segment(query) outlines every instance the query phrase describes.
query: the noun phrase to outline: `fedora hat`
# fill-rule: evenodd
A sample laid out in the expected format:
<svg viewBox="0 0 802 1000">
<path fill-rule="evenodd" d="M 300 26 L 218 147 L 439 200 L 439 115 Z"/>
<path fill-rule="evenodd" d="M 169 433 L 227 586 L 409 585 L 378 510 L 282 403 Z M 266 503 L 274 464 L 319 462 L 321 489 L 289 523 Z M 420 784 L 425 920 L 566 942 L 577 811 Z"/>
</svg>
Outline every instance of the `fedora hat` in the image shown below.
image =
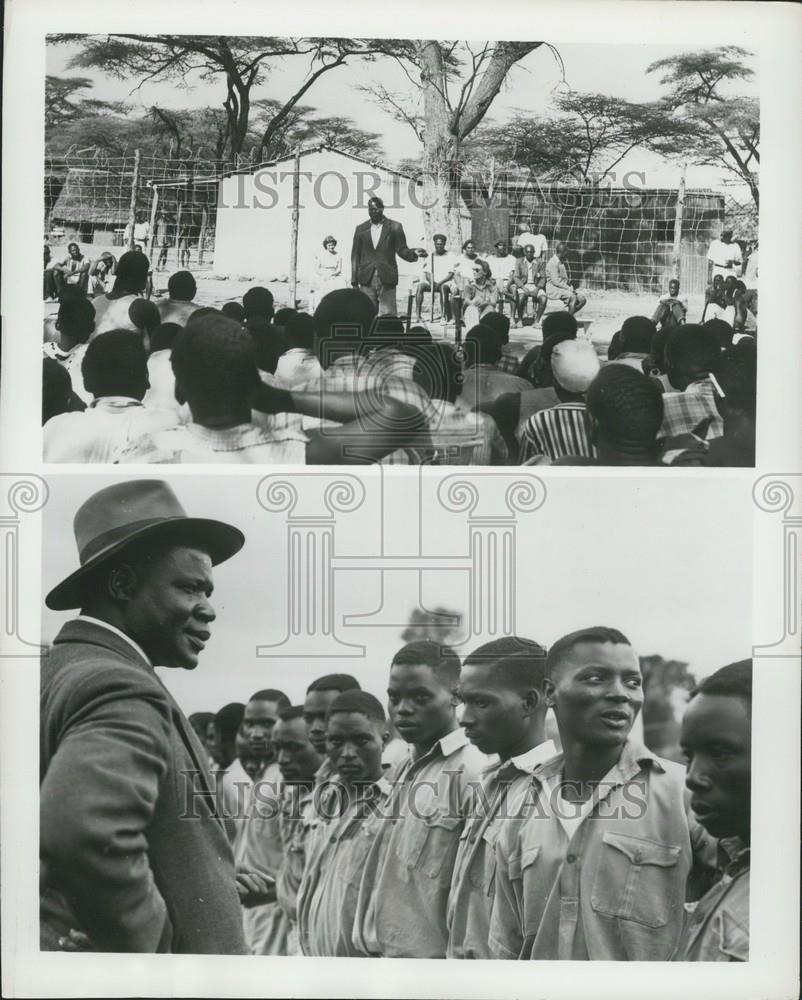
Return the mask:
<svg viewBox="0 0 802 1000">
<path fill-rule="evenodd" d="M 134 542 L 155 536 L 197 545 L 207 551 L 214 566 L 221 563 L 239 551 L 244 543 L 244 535 L 236 528 L 218 520 L 188 517 L 169 485 L 162 480 L 134 480 L 115 484 L 98 491 L 83 503 L 75 515 L 73 527 L 79 554 L 80 567 L 49 592 L 45 604 L 52 610 L 65 610 L 80 607 L 84 600 L 86 579 L 93 570 Z"/>
</svg>

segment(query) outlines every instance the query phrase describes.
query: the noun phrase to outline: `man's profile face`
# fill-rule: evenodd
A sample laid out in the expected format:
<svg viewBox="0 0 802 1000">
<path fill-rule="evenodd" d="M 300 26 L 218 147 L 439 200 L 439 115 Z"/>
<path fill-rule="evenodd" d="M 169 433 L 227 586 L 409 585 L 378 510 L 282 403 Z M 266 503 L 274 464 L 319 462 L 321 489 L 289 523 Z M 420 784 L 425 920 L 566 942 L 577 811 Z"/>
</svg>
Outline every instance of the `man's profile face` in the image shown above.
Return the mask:
<svg viewBox="0 0 802 1000">
<path fill-rule="evenodd" d="M 459 697 L 464 707 L 460 722 L 471 742 L 481 751 L 488 754 L 497 753 L 504 755 L 506 749 L 518 745 L 525 733 L 531 714 L 521 694 L 501 682 L 489 665 L 464 665 L 461 670 L 458 691 Z"/>
<path fill-rule="evenodd" d="M 373 200 L 368 202 L 368 212 L 371 222 L 376 223 L 380 222 L 383 217 L 383 206 L 379 203 Z"/>
<path fill-rule="evenodd" d="M 246 706 L 240 731 L 249 755 L 264 762 L 271 760 L 274 755 L 272 744 L 272 731 L 279 718 L 279 706 L 275 701 L 259 700 L 252 700 Z"/>
<path fill-rule="evenodd" d="M 168 549 L 153 560 L 134 569 L 136 580 L 129 598 L 123 604 L 124 623 L 127 632 L 144 650 L 155 665 L 188 669 L 193 669 L 210 636 L 210 626 L 216 615 L 210 601 L 213 587 L 211 558 L 204 550 L 187 546 L 175 546 Z"/>
<path fill-rule="evenodd" d="M 313 781 L 315 773 L 321 764 L 321 758 L 310 741 L 303 718 L 295 718 L 286 720 L 279 720 L 274 727 L 272 738 L 278 764 L 283 780 L 289 784 L 309 784 Z"/>
<path fill-rule="evenodd" d="M 362 712 L 336 712 L 328 721 L 326 744 L 326 752 L 333 769 L 348 783 L 363 783 L 377 780 L 382 775 L 382 755 L 384 744 L 384 728 L 379 722 L 368 719 Z"/>
<path fill-rule="evenodd" d="M 687 760 L 686 786 L 691 793 L 691 808 L 703 827 L 714 837 L 739 835 L 748 839 L 749 831 L 751 777 L 751 719 L 746 701 L 737 695 L 697 694 L 690 702 L 682 721 L 680 745 Z"/>
<path fill-rule="evenodd" d="M 314 690 L 307 693 L 304 702 L 304 718 L 309 738 L 317 753 L 322 755 L 326 753 L 326 714 L 329 707 L 338 696 L 340 692 L 335 689 L 330 690 Z"/>
<path fill-rule="evenodd" d="M 445 251 L 446 244 L 446 240 L 441 237 L 436 237 L 434 240 L 434 247 L 436 253 L 441 254 Z"/>
<path fill-rule="evenodd" d="M 422 746 L 430 746 L 455 727 L 454 695 L 440 681 L 429 666 L 424 664 L 400 664 L 391 667 L 388 689 L 388 702 L 390 718 L 401 736 L 406 742 Z"/>
<path fill-rule="evenodd" d="M 616 643 L 580 642 L 567 652 L 555 667 L 549 684 L 552 702 L 563 742 L 569 738 L 579 744 L 603 747 L 621 746 L 625 742 L 643 703 L 642 677 L 638 657 L 630 645 Z"/>
</svg>

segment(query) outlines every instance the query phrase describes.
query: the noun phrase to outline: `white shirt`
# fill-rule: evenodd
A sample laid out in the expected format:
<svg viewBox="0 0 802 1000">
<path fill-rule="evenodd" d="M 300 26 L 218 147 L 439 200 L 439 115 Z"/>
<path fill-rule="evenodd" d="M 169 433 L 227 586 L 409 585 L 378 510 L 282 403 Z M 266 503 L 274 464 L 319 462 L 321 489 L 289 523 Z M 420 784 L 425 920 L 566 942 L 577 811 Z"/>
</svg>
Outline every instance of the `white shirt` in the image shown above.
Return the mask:
<svg viewBox="0 0 802 1000">
<path fill-rule="evenodd" d="M 291 388 L 313 379 L 320 378 L 323 370 L 318 359 L 311 351 L 301 348 L 290 348 L 279 358 L 275 372 L 275 376 L 287 387 Z"/>
<path fill-rule="evenodd" d="M 78 344 L 67 351 L 63 351 L 56 342 L 49 341 L 43 345 L 43 355 L 58 361 L 67 371 L 70 377 L 73 392 L 86 404 L 92 403 L 93 395 L 86 390 L 84 386 L 82 371 L 82 363 L 88 344 Z"/>
<path fill-rule="evenodd" d="M 378 223 L 371 223 L 370 229 L 372 242 L 374 249 L 377 247 L 381 236 L 383 225 L 383 221 Z"/>
<path fill-rule="evenodd" d="M 516 258 L 511 254 L 506 254 L 503 258 L 496 255 L 486 257 L 492 275 L 496 282 L 508 280 L 514 270 Z"/>
<path fill-rule="evenodd" d="M 735 274 L 734 264 L 742 264 L 740 248 L 737 243 L 733 242 L 727 244 L 717 239 L 711 242 L 707 256 L 708 261 L 713 263 L 712 277 L 720 274 L 724 277 L 730 274 Z"/>
<path fill-rule="evenodd" d="M 454 275 L 469 281 L 473 276 L 473 269 L 478 258 L 478 255 L 472 259 L 461 253 L 456 259 L 454 263 Z"/>
<path fill-rule="evenodd" d="M 519 235 L 516 241 L 517 246 L 524 248 L 528 245 L 535 246 L 535 258 L 545 256 L 547 249 L 547 242 L 546 237 L 541 234 L 535 234 L 528 232 Z"/>
<path fill-rule="evenodd" d="M 151 354 L 147 362 L 150 387 L 143 398 L 144 405 L 151 409 L 160 409 L 172 411 L 175 415 L 174 423 L 186 423 L 192 418 L 187 404 L 180 405 L 175 396 L 175 378 L 171 364 L 171 349 L 164 349 Z"/>
<path fill-rule="evenodd" d="M 748 258 L 745 273 L 743 279 L 747 289 L 757 289 L 758 285 L 758 250 L 754 249 Z"/>
<path fill-rule="evenodd" d="M 421 279 L 427 273 L 432 274 L 435 282 L 440 282 L 444 280 L 449 273 L 454 271 L 458 256 L 451 251 L 446 250 L 441 256 L 433 252 L 428 258 L 421 258 Z"/>
<path fill-rule="evenodd" d="M 172 426 L 177 422 L 173 411 L 146 408 L 138 399 L 110 395 L 94 400 L 85 411 L 59 414 L 48 420 L 43 429 L 43 457 L 45 462 L 100 463 L 115 463 L 120 461 L 124 451 L 148 435 Z"/>
<path fill-rule="evenodd" d="M 157 431 L 127 451 L 120 460 L 128 462 L 254 464 L 305 464 L 307 438 L 297 425 L 271 429 L 252 423 L 219 429 L 206 428 L 194 422 Z"/>
</svg>

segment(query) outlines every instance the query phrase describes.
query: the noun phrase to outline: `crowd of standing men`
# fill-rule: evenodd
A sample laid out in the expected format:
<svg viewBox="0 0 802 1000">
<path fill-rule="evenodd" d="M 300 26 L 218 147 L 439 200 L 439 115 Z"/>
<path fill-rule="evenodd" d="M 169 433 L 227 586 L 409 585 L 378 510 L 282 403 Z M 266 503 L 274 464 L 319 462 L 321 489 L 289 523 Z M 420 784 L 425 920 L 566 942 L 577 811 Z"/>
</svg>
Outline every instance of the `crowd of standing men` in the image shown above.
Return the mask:
<svg viewBox="0 0 802 1000">
<path fill-rule="evenodd" d="M 482 645 L 462 660 L 452 648 L 430 640 L 407 642 L 381 671 L 381 701 L 343 674 L 319 677 L 295 705 L 278 689 L 259 690 L 245 703 L 186 720 L 153 666 L 193 669 L 211 634 L 213 566 L 235 555 L 246 539 L 237 529 L 221 521 L 188 517 L 166 482 L 138 479 L 104 488 L 79 507 L 74 523 L 81 565 L 49 593 L 46 604 L 55 610 L 81 609 L 62 629 L 43 663 L 41 775 L 42 948 L 73 950 L 435 958 L 742 961 L 748 958 L 752 665 L 747 659 L 712 672 L 693 692 L 683 715 L 681 743 L 688 767 L 658 757 L 631 734 L 645 698 L 639 658 L 624 633 L 607 626 L 581 627 L 546 647 L 531 639 L 511 635 Z"/>
</svg>

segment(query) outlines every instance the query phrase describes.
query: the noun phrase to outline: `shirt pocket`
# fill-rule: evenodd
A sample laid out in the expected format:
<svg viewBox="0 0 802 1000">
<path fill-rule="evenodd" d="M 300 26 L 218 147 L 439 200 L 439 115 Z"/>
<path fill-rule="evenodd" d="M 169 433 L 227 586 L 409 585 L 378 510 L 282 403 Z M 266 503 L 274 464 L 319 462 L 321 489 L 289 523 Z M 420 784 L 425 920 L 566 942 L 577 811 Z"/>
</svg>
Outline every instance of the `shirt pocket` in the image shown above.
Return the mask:
<svg viewBox="0 0 802 1000">
<path fill-rule="evenodd" d="M 440 884 L 449 884 L 459 842 L 458 832 L 463 824 L 462 817 L 450 815 L 440 812 L 435 812 L 427 816 L 416 818 L 413 829 L 401 829 L 398 850 L 399 856 L 407 865 L 435 880 Z"/>
<path fill-rule="evenodd" d="M 361 883 L 368 856 L 375 837 L 374 833 L 360 825 L 350 839 L 347 855 L 342 866 L 341 875 L 344 882 L 350 886 L 358 888 Z"/>
<path fill-rule="evenodd" d="M 482 883 L 480 887 L 487 896 L 493 896 L 495 889 L 496 863 L 496 845 L 499 834 L 498 828 L 489 825 L 483 833 L 484 847 L 484 866 Z M 539 852 L 539 848 L 535 848 L 536 852 Z"/>
<path fill-rule="evenodd" d="M 659 928 L 666 925 L 676 909 L 679 884 L 677 869 L 681 847 L 609 831 L 604 834 L 591 896 L 592 909 L 601 914 L 635 922 L 651 928 Z"/>
</svg>

